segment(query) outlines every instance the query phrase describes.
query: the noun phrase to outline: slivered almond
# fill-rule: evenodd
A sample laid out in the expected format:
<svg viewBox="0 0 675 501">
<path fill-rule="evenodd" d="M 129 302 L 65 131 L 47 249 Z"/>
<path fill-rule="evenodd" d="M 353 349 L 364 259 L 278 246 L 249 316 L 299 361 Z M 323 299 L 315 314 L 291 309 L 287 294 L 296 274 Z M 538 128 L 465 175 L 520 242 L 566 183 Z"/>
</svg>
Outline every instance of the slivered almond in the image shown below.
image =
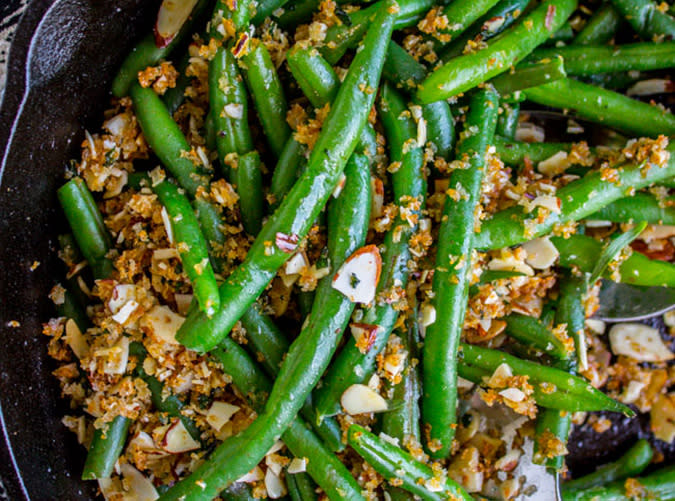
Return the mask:
<svg viewBox="0 0 675 501">
<path fill-rule="evenodd" d="M 264 484 L 267 491 L 268 496 L 272 499 L 277 499 L 282 497 L 287 494 L 287 490 L 285 484 L 279 476 L 275 475 L 270 467 L 265 474 L 264 480 Z"/>
<path fill-rule="evenodd" d="M 89 352 L 89 347 L 87 342 L 74 319 L 67 319 L 65 326 L 66 341 L 69 346 L 77 357 L 80 360 L 87 356 Z"/>
<path fill-rule="evenodd" d="M 378 282 L 380 277 L 382 263 L 378 248 L 374 244 L 359 248 L 342 265 L 333 278 L 332 287 L 339 291 L 353 302 L 358 303 L 369 304 L 374 300 Z"/>
<path fill-rule="evenodd" d="M 185 318 L 173 312 L 169 307 L 161 305 L 156 305 L 141 318 L 140 325 L 144 332 L 153 337 L 164 342 L 175 345 L 179 344 L 175 337 L 176 333 L 183 323 Z"/>
<path fill-rule="evenodd" d="M 128 463 L 124 463 L 120 465 L 120 471 L 124 479 L 123 485 L 125 489 L 124 499 L 139 501 L 153 501 L 160 498 L 152 482 L 138 470 Z"/>
<path fill-rule="evenodd" d="M 308 261 L 304 253 L 300 252 L 290 258 L 286 263 L 285 267 L 285 271 L 286 275 L 290 275 L 299 274 L 303 268 L 309 266 Z"/>
<path fill-rule="evenodd" d="M 252 483 L 262 480 L 264 478 L 264 474 L 260 466 L 256 465 L 252 470 L 238 479 L 237 482 Z"/>
<path fill-rule="evenodd" d="M 341 405 L 348 414 L 353 415 L 365 413 L 380 412 L 386 411 L 388 408 L 387 402 L 376 392 L 367 386 L 362 384 L 354 384 L 347 388 L 341 397 Z"/>
</svg>

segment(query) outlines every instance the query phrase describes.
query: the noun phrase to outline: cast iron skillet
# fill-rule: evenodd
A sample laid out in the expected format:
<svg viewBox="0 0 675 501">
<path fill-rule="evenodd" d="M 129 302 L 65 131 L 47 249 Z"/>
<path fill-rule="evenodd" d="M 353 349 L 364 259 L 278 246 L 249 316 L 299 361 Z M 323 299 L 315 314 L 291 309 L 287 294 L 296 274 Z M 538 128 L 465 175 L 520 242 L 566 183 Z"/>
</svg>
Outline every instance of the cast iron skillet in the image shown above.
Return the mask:
<svg viewBox="0 0 675 501">
<path fill-rule="evenodd" d="M 7 84 L 0 114 L 0 264 L 0 428 L 3 438 L 0 448 L 0 475 L 9 499 L 76 500 L 93 498 L 95 484 L 80 482 L 79 477 L 83 462 L 82 449 L 60 423 L 60 418 L 67 410 L 60 399 L 58 386 L 50 374 L 55 367 L 48 359 L 40 325 L 54 313 L 45 295 L 63 271 L 54 252 L 55 235 L 64 228 L 55 195 L 67 160 L 76 157 L 85 126 L 95 129 L 109 100 L 108 91 L 111 79 L 121 60 L 141 34 L 151 25 L 157 2 L 144 0 L 34 0 L 27 8 L 16 32 L 10 55 Z M 11 320 L 19 321 L 20 327 L 9 327 Z M 30 266 L 35 262 L 41 263 L 33 272 Z"/>
<path fill-rule="evenodd" d="M 139 35 L 147 31 L 160 0 L 33 0 L 26 10 L 17 30 L 10 55 L 7 85 L 0 113 L 0 430 L 0 500 L 5 488 L 8 499 L 59 500 L 81 500 L 94 498 L 96 484 L 79 480 L 84 458 L 83 450 L 59 420 L 68 410 L 60 398 L 58 384 L 50 373 L 56 366 L 46 355 L 46 338 L 40 334 L 41 324 L 54 314 L 53 306 L 46 296 L 50 288 L 63 277 L 63 268 L 55 253 L 55 237 L 66 228 L 54 193 L 62 181 L 63 169 L 69 159 L 78 157 L 84 128 L 97 130 L 103 110 L 109 102 L 109 84 L 116 69 Z M 598 436 L 587 430 L 577 430 L 571 438 L 568 462 L 574 474 L 583 474 L 596 465 L 616 458 L 640 436 L 649 436 L 646 420 L 626 421 L 612 415 L 616 422 L 610 433 Z M 675 443 L 670 447 L 659 446 L 667 461 L 675 457 Z M 17 321 L 19 326 L 11 327 L 10 321 Z"/>
</svg>

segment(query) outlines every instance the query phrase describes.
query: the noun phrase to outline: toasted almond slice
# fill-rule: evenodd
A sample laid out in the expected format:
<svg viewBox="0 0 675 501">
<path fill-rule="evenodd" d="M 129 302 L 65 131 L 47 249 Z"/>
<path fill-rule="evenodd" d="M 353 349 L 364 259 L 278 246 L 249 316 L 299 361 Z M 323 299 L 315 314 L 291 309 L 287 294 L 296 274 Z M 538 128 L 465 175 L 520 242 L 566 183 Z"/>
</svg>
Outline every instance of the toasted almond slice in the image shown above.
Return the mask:
<svg viewBox="0 0 675 501">
<path fill-rule="evenodd" d="M 354 384 L 347 388 L 342 395 L 341 400 L 342 406 L 347 413 L 351 415 L 366 413 L 387 411 L 388 407 L 387 402 L 376 392 L 367 386 L 362 384 Z"/>
<path fill-rule="evenodd" d="M 173 312 L 169 307 L 162 305 L 156 305 L 141 318 L 140 323 L 141 328 L 149 335 L 157 339 L 173 345 L 179 344 L 175 337 L 176 333 L 185 320 L 183 317 Z"/>
<path fill-rule="evenodd" d="M 214 401 L 207 412 L 206 417 L 206 421 L 218 432 L 231 418 L 241 407 L 225 402 L 219 401 Z"/>
<path fill-rule="evenodd" d="M 285 271 L 286 275 L 292 275 L 299 274 L 302 269 L 309 266 L 308 260 L 303 252 L 299 252 L 292 256 L 286 263 L 284 272 Z"/>
<path fill-rule="evenodd" d="M 87 342 L 74 319 L 67 319 L 65 326 L 65 337 L 67 343 L 77 357 L 80 360 L 87 356 L 89 352 L 89 347 Z"/>
<path fill-rule="evenodd" d="M 140 305 L 136 301 L 132 299 L 122 306 L 117 313 L 116 313 L 111 317 L 113 320 L 123 326 L 128 321 L 130 317 L 134 312 Z"/>
<path fill-rule="evenodd" d="M 604 334 L 606 329 L 606 325 L 604 321 L 596 319 L 591 318 L 585 320 L 585 325 L 592 331 L 597 334 Z"/>
<path fill-rule="evenodd" d="M 106 374 L 111 375 L 124 374 L 126 370 L 129 353 L 129 346 L 130 342 L 129 338 L 122 336 L 116 344 L 109 348 L 96 350 L 95 355 L 105 357 L 103 372 Z"/>
<path fill-rule="evenodd" d="M 346 176 L 343 172 L 332 194 L 333 197 L 337 199 L 342 191 L 345 185 L 346 181 Z"/>
<path fill-rule="evenodd" d="M 259 481 L 264 479 L 264 473 L 260 467 L 260 466 L 256 465 L 252 470 L 243 476 L 238 479 L 237 482 L 252 483 Z"/>
<path fill-rule="evenodd" d="M 176 454 L 198 449 L 201 445 L 192 438 L 180 419 L 175 419 L 172 424 L 168 427 L 166 432 L 163 437 L 160 445 L 165 451 Z"/>
<path fill-rule="evenodd" d="M 358 303 L 369 304 L 374 300 L 376 291 L 380 276 L 382 264 L 380 254 L 376 245 L 369 245 L 360 248 L 353 253 L 342 265 L 333 278 L 332 287 L 338 290 L 353 302 Z"/>
<path fill-rule="evenodd" d="M 307 467 L 308 459 L 304 457 L 300 458 L 295 457 L 291 461 L 287 469 L 289 474 L 295 474 L 305 472 Z"/>
<path fill-rule="evenodd" d="M 436 311 L 434 306 L 430 303 L 424 303 L 420 310 L 420 322 L 423 327 L 427 327 L 433 324 L 436 320 Z"/>
<path fill-rule="evenodd" d="M 285 464 L 286 459 L 281 456 L 277 454 L 269 454 L 265 456 L 265 463 L 269 469 L 271 469 L 276 476 L 280 476 L 283 468 Z"/>
<path fill-rule="evenodd" d="M 282 479 L 273 472 L 270 467 L 265 473 L 264 484 L 267 491 L 268 495 L 271 499 L 278 499 L 286 495 L 287 489 L 285 484 Z"/>
<path fill-rule="evenodd" d="M 266 455 L 274 454 L 280 450 L 284 447 L 284 442 L 281 440 L 277 440 L 267 452 Z"/>
<path fill-rule="evenodd" d="M 515 141 L 522 141 L 530 143 L 540 142 L 544 142 L 545 138 L 545 132 L 543 128 L 533 123 L 529 122 L 520 122 L 517 127 L 515 135 Z"/>
<path fill-rule="evenodd" d="M 487 266 L 489 270 L 502 271 L 510 271 L 522 273 L 528 276 L 534 276 L 534 270 L 529 265 L 524 262 L 519 260 L 512 256 L 504 258 L 495 258 L 490 261 Z"/>
<path fill-rule="evenodd" d="M 376 177 L 371 177 L 372 197 L 371 215 L 371 219 L 379 218 L 383 215 L 384 199 L 384 186 L 382 180 Z"/>
<path fill-rule="evenodd" d="M 563 151 L 559 151 L 550 157 L 542 161 L 537 164 L 537 170 L 541 173 L 547 176 L 552 177 L 562 173 L 568 168 L 570 164 L 567 152 Z"/>
<path fill-rule="evenodd" d="M 366 353 L 371 349 L 377 338 L 377 335 L 381 328 L 377 325 L 361 323 L 351 323 L 350 326 L 351 333 L 355 340 L 357 347 L 361 353 Z"/>
<path fill-rule="evenodd" d="M 523 401 L 526 397 L 525 393 L 520 390 L 516 388 L 507 388 L 499 392 L 499 393 L 503 398 L 515 402 L 519 402 Z"/>
<path fill-rule="evenodd" d="M 121 473 L 125 481 L 123 484 L 126 489 L 126 493 L 123 499 L 129 499 L 135 501 L 153 501 L 159 498 L 159 496 L 152 482 L 139 471 L 128 463 L 124 463 L 120 465 Z"/>
<path fill-rule="evenodd" d="M 548 268 L 553 265 L 559 256 L 559 252 L 556 247 L 552 244 L 548 237 L 541 237 L 522 244 L 523 249 L 527 252 L 526 263 L 533 268 L 542 270 Z"/>
<path fill-rule="evenodd" d="M 623 323 L 614 325 L 610 330 L 609 337 L 612 352 L 616 355 L 624 355 L 642 362 L 658 362 L 670 360 L 675 358 L 675 354 L 672 353 L 662 340 L 658 330 L 652 328 L 646 325 L 637 323 Z"/>
<path fill-rule="evenodd" d="M 159 9 L 154 29 L 155 44 L 159 48 L 163 48 L 169 45 L 174 38 L 188 19 L 192 11 L 198 0 L 163 0 Z"/>
<path fill-rule="evenodd" d="M 111 297 L 108 303 L 108 307 L 113 314 L 118 313 L 122 307 L 130 301 L 136 299 L 136 289 L 134 284 L 119 284 L 113 288 Z"/>
<path fill-rule="evenodd" d="M 176 303 L 176 307 L 179 315 L 186 316 L 188 312 L 190 306 L 193 299 L 193 294 L 181 294 L 175 293 L 174 298 Z"/>
<path fill-rule="evenodd" d="M 666 93 L 670 93 L 675 90 L 675 86 L 671 80 L 665 79 L 648 79 L 637 82 L 627 89 L 626 94 L 629 96 L 642 96 Z"/>
</svg>

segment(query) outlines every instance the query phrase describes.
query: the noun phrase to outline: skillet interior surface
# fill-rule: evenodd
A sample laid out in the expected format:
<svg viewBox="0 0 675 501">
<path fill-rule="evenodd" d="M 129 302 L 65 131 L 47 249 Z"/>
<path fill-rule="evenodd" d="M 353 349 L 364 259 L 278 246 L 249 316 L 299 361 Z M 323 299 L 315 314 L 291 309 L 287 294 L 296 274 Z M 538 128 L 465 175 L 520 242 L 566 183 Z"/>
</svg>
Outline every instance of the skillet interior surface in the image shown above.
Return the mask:
<svg viewBox="0 0 675 501">
<path fill-rule="evenodd" d="M 0 445 L 0 475 L 9 499 L 89 499 L 93 497 L 94 483 L 85 484 L 78 479 L 84 459 L 81 448 L 60 423 L 60 418 L 67 410 L 60 399 L 58 386 L 50 374 L 55 367 L 47 358 L 45 340 L 41 334 L 41 323 L 53 315 L 53 309 L 45 295 L 64 272 L 54 252 L 56 235 L 64 229 L 55 194 L 68 160 L 78 155 L 78 148 L 85 127 L 97 127 L 102 111 L 108 105 L 110 81 L 121 60 L 136 40 L 151 24 L 158 3 L 139 0 L 34 0 L 28 7 L 17 29 L 10 54 L 7 84 L 0 114 L 0 312 L 0 421 L 4 444 Z"/>
</svg>

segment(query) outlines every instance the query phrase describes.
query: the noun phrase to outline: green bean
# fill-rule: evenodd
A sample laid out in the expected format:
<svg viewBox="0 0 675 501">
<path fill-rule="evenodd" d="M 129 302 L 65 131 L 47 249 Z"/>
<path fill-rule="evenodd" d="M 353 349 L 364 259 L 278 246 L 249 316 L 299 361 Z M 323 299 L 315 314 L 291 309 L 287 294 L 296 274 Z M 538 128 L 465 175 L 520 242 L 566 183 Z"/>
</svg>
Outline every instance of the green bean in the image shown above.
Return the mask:
<svg viewBox="0 0 675 501">
<path fill-rule="evenodd" d="M 286 121 L 286 116 L 288 108 L 283 89 L 270 55 L 264 44 L 259 39 L 254 39 L 250 42 L 248 52 L 241 57 L 240 62 L 255 107 L 267 141 L 274 155 L 278 157 L 281 153 L 287 140 L 292 132 Z"/>
<path fill-rule="evenodd" d="M 428 103 L 451 97 L 468 90 L 506 71 L 525 57 L 560 27 L 576 8 L 577 0 L 547 0 L 526 15 L 523 20 L 496 39 L 485 49 L 475 53 L 459 56 L 433 71 L 421 84 L 417 92 L 417 97 L 421 103 Z"/>
<path fill-rule="evenodd" d="M 516 142 L 496 135 L 494 139 L 494 144 L 497 154 L 503 162 L 509 165 L 516 166 L 523 165 L 526 157 L 535 165 L 551 157 L 561 151 L 569 153 L 573 147 L 573 143 L 553 143 L 551 142 L 537 143 Z"/>
<path fill-rule="evenodd" d="M 625 232 L 624 233 L 612 235 L 610 239 L 604 245 L 601 253 L 598 257 L 595 265 L 588 278 L 588 283 L 595 283 L 604 274 L 610 263 L 616 259 L 622 251 L 634 241 L 647 227 L 647 222 L 640 222 Z"/>
<path fill-rule="evenodd" d="M 245 88 L 235 58 L 227 48 L 220 47 L 209 65 L 209 97 L 211 109 L 210 113 L 216 125 L 217 133 L 216 142 L 221 165 L 225 170 L 225 163 L 229 154 L 234 153 L 241 155 L 247 153 L 253 149 L 253 145 L 247 117 L 248 107 Z"/>
<path fill-rule="evenodd" d="M 530 64 L 526 62 L 515 67 L 513 71 L 503 73 L 491 80 L 496 90 L 503 96 L 522 90 L 565 78 L 566 76 L 566 60 L 563 64 L 563 58 L 554 57 L 549 61 L 541 61 L 536 63 Z"/>
<path fill-rule="evenodd" d="M 320 108 L 333 101 L 338 91 L 340 83 L 336 74 L 332 67 L 320 54 L 316 48 L 296 45 L 287 53 L 287 60 L 290 71 L 304 94 L 309 100 L 313 107 Z"/>
<path fill-rule="evenodd" d="M 320 0 L 297 0 L 286 4 L 281 15 L 277 16 L 273 13 L 271 17 L 276 20 L 279 26 L 287 30 L 292 30 L 299 25 L 310 22 L 313 13 L 317 11 L 320 4 Z"/>
<path fill-rule="evenodd" d="M 621 16 L 608 0 L 599 9 L 594 12 L 585 25 L 575 38 L 572 43 L 582 45 L 591 45 L 595 44 L 600 45 L 605 44 L 610 42 L 617 32 L 622 22 Z"/>
<path fill-rule="evenodd" d="M 675 208 L 672 204 L 675 200 L 671 197 L 661 200 L 650 194 L 646 193 L 637 193 L 633 196 L 619 199 L 604 207 L 595 213 L 588 217 L 588 219 L 628 223 L 644 221 L 651 224 L 670 225 L 675 225 Z"/>
<path fill-rule="evenodd" d="M 628 477 L 632 477 L 641 474 L 650 463 L 653 456 L 653 451 L 648 441 L 644 439 L 640 439 L 623 454 L 617 461 L 603 465 L 593 472 L 582 477 L 567 481 L 562 484 L 563 497 L 574 492 L 588 489 Z"/>
<path fill-rule="evenodd" d="M 500 351 L 467 344 L 460 343 L 459 359 L 465 364 L 476 366 L 491 373 L 500 365 L 505 363 L 511 368 L 514 374 L 529 376 L 530 384 L 537 386 L 542 383 L 554 385 L 556 390 L 549 394 L 545 404 L 537 401 L 542 405 L 565 410 L 608 410 L 624 413 L 627 417 L 636 415 L 629 407 L 614 400 L 592 386 L 585 380 L 561 370 L 526 361 Z M 570 409 L 563 406 L 569 404 L 570 399 L 564 397 L 568 395 L 578 408 Z"/>
<path fill-rule="evenodd" d="M 675 265 L 664 261 L 652 260 L 638 252 L 633 252 L 619 267 L 620 282 L 641 286 L 660 286 L 675 287 Z M 585 272 L 590 273 L 593 269 L 596 263 L 598 255 L 602 252 L 602 243 L 590 237 L 582 235 L 573 235 L 566 239 L 561 237 L 552 237 L 551 241 L 560 252 L 559 265 L 563 267 L 576 267 Z M 606 274 L 606 278 L 612 278 Z"/>
<path fill-rule="evenodd" d="M 407 354 L 403 371 L 401 375 L 401 381 L 394 385 L 389 385 L 392 396 L 390 402 L 391 410 L 382 415 L 382 432 L 398 440 L 403 444 L 412 439 L 417 443 L 421 443 L 420 430 L 420 414 L 419 401 L 421 394 L 421 384 L 417 364 L 419 359 L 418 346 L 420 339 L 417 318 L 417 308 L 413 308 L 411 315 L 407 318 L 406 324 L 399 332 L 402 348 Z M 401 488 L 392 486 L 387 491 L 392 501 L 412 501 L 412 495 Z"/>
<path fill-rule="evenodd" d="M 400 166 L 392 175 L 392 180 L 394 199 L 400 207 L 407 207 L 418 214 L 423 204 L 426 182 L 423 176 L 423 154 L 421 148 L 410 142 L 417 134 L 414 120 L 403 112 L 407 109 L 402 97 L 386 82 L 381 88 L 378 109 L 388 142 L 390 162 L 400 162 Z M 350 338 L 324 375 L 321 386 L 315 393 L 315 406 L 319 419 L 336 414 L 341 411 L 340 398 L 347 387 L 367 380 L 376 368 L 376 357 L 385 347 L 399 314 L 392 304 L 376 302 L 365 310 L 361 323 L 378 326 L 376 338 L 365 354 L 361 352 L 354 339 Z M 417 227 L 397 216 L 391 229 L 385 235 L 381 274 L 375 295 L 399 287 L 405 288 L 408 278 L 410 252 L 408 241 Z M 412 200 L 420 205 L 410 205 Z"/>
<path fill-rule="evenodd" d="M 198 302 L 200 310 L 210 316 L 220 308 L 220 298 L 214 272 L 209 259 L 207 243 L 201 231 L 197 218 L 187 197 L 174 185 L 167 181 L 154 185 L 152 189 L 168 213 L 175 246 L 178 251 L 183 268 L 192 284 L 195 297 Z"/>
<path fill-rule="evenodd" d="M 237 32 L 244 30 L 248 27 L 253 11 L 257 9 L 256 3 L 251 0 L 239 0 L 230 3 L 226 0 L 218 0 L 214 8 L 212 18 L 209 25 L 209 35 L 219 40 L 223 39 L 225 35 L 225 31 L 224 27 L 221 28 L 224 19 L 230 20 L 232 24 L 232 28 Z M 230 4 L 234 7 L 232 10 Z"/>
<path fill-rule="evenodd" d="M 285 478 L 289 492 L 292 501 L 311 501 L 319 499 L 315 491 L 316 486 L 309 476 L 305 473 L 299 473 L 295 474 L 286 474 Z"/>
<path fill-rule="evenodd" d="M 618 181 L 612 182 L 603 180 L 603 173 L 597 170 L 591 171 L 581 179 L 573 181 L 559 190 L 556 195 L 560 202 L 560 213 L 551 213 L 540 225 L 530 219 L 531 215 L 526 214 L 521 206 L 499 212 L 482 224 L 480 232 L 476 234 L 476 247 L 480 249 L 495 249 L 513 245 L 550 233 L 555 225 L 586 218 L 606 205 L 625 196 L 627 185 L 639 190 L 663 179 L 671 178 L 675 172 L 675 158 L 671 152 L 668 163 L 661 167 L 652 164 L 647 168 L 644 164 L 638 165 L 628 163 L 618 166 L 616 170 Z M 671 145 L 666 150 L 670 152 L 675 150 L 675 146 Z"/>
<path fill-rule="evenodd" d="M 496 128 L 496 135 L 502 137 L 507 140 L 512 141 L 514 140 L 518 124 L 520 112 L 520 104 L 516 102 L 514 103 L 510 103 L 502 102 L 499 116 Z"/>
<path fill-rule="evenodd" d="M 670 112 L 640 101 L 635 100 L 618 93 L 571 79 L 562 79 L 537 87 L 528 88 L 524 92 L 527 99 L 536 103 L 568 110 L 574 110 L 575 114 L 584 119 L 620 130 L 634 135 L 655 137 L 661 134 L 670 135 L 675 134 L 675 116 Z"/>
<path fill-rule="evenodd" d="M 498 35 L 515 23 L 518 17 L 524 12 L 531 0 L 502 0 L 479 19 L 457 39 L 447 44 L 440 52 L 440 62 L 445 63 L 454 58 L 462 54 L 469 40 L 474 40 L 479 39 L 484 42 Z"/>
<path fill-rule="evenodd" d="M 239 157 L 236 169 L 232 169 L 232 176 L 236 186 L 237 191 L 240 195 L 239 201 L 241 218 L 244 228 L 249 234 L 254 236 L 258 234 L 262 226 L 263 213 L 264 207 L 264 196 L 262 182 L 261 162 L 258 153 L 254 150 Z"/>
<path fill-rule="evenodd" d="M 95 430 L 88 452 L 81 478 L 84 480 L 105 479 L 111 476 L 114 466 L 122 451 L 126 441 L 131 420 L 123 416 L 119 415 L 110 422 L 106 424 L 105 428 Z"/>
<path fill-rule="evenodd" d="M 189 51 L 186 51 L 180 59 L 176 68 L 179 74 L 176 80 L 175 86 L 168 88 L 161 98 L 170 115 L 173 115 L 184 101 L 186 88 L 190 85 L 193 79 L 193 76 L 187 74 L 186 70 L 189 64 L 190 56 Z"/>
<path fill-rule="evenodd" d="M 112 92 L 115 97 L 122 97 L 127 95 L 133 82 L 137 82 L 138 73 L 150 66 L 154 66 L 167 57 L 176 46 L 190 34 L 196 21 L 200 20 L 210 2 L 206 0 L 199 0 L 189 17 L 179 31 L 167 45 L 159 47 L 154 35 L 150 33 L 139 42 L 126 57 L 112 82 Z"/>
<path fill-rule="evenodd" d="M 341 494 L 349 499 L 361 500 L 360 488 L 345 466 L 331 453 L 298 417 L 297 417 L 281 437 L 293 455 L 297 457 L 310 459 L 307 463 L 307 471 L 329 497 L 339 499 Z M 164 500 L 177 500 L 187 498 L 197 500 L 211 500 L 221 490 L 248 471 L 244 468 L 224 469 L 219 466 L 234 459 L 241 465 L 245 462 L 251 462 L 254 466 L 260 458 L 254 461 L 249 457 L 242 456 L 242 451 L 249 445 L 241 442 L 236 435 L 221 443 L 207 460 L 194 470 L 192 474 L 176 484 L 160 498 Z M 234 384 L 240 392 L 248 398 L 255 410 L 261 411 L 272 387 L 270 381 L 242 348 L 230 338 L 225 338 L 220 347 L 212 352 L 222 365 L 223 370 L 231 376 Z"/>
<path fill-rule="evenodd" d="M 665 42 L 658 44 L 643 42 L 642 43 L 628 44 L 613 46 L 595 45 L 571 46 L 551 48 L 543 48 L 535 49 L 529 59 L 535 61 L 543 59 L 562 57 L 564 61 L 564 68 L 568 75 L 589 76 L 601 73 L 606 73 L 632 71 L 645 71 L 669 68 L 675 66 L 675 42 Z"/>
<path fill-rule="evenodd" d="M 441 14 L 446 16 L 450 22 L 447 28 L 436 32 L 432 36 L 440 42 L 446 44 L 455 39 L 468 28 L 477 20 L 497 4 L 499 0 L 478 0 L 474 1 L 468 0 L 460 0 L 449 3 L 441 9 Z M 436 46 L 441 46 L 441 43 L 437 43 Z"/>
<path fill-rule="evenodd" d="M 270 188 L 271 203 L 270 204 L 272 208 L 276 208 L 282 201 L 297 179 L 300 173 L 306 164 L 306 160 L 305 156 L 306 146 L 297 142 L 291 135 L 279 157 L 273 172 Z"/>
<path fill-rule="evenodd" d="M 180 412 L 185 407 L 185 403 L 177 396 L 170 393 L 166 394 L 164 390 L 164 385 L 154 376 L 147 374 L 143 367 L 143 362 L 148 352 L 140 342 L 131 342 L 129 348 L 129 355 L 136 357 L 137 361 L 135 371 L 140 378 L 147 384 L 153 405 L 159 412 L 165 413 L 180 420 L 192 438 L 201 442 L 201 432 L 193 420 Z"/>
<path fill-rule="evenodd" d="M 206 148 L 210 151 L 215 151 L 217 148 L 217 134 L 215 122 L 211 113 L 207 112 L 204 123 L 204 132 L 205 144 Z"/>
<path fill-rule="evenodd" d="M 288 0 L 261 0 L 256 2 L 255 9 L 255 15 L 252 17 L 251 22 L 255 27 L 263 23 L 265 19 L 271 15 L 275 11 L 280 8 L 288 9 L 284 6 L 289 3 Z"/>
<path fill-rule="evenodd" d="M 233 484 L 223 491 L 219 496 L 225 501 L 254 501 L 259 498 L 254 497 L 248 484 L 242 482 L 238 482 Z"/>
<path fill-rule="evenodd" d="M 211 264 L 215 272 L 221 272 L 223 269 L 222 262 L 214 257 L 217 253 L 217 249 L 221 249 L 225 243 L 226 237 L 222 229 L 222 216 L 220 208 L 209 201 L 199 197 L 193 201 L 193 205 L 199 224 L 206 241 L 209 256 L 211 257 Z"/>
<path fill-rule="evenodd" d="M 81 332 L 85 332 L 90 325 L 90 321 L 85 311 L 79 303 L 74 295 L 70 290 L 66 289 L 64 293 L 63 302 L 56 305 L 57 314 L 61 317 L 64 317 L 68 319 L 72 319 L 77 325 Z"/>
<path fill-rule="evenodd" d="M 58 199 L 71 228 L 79 249 L 91 268 L 95 278 L 107 278 L 112 271 L 112 262 L 106 256 L 112 244 L 112 240 L 92 195 L 82 178 L 75 177 L 62 186 L 57 192 Z"/>
<path fill-rule="evenodd" d="M 428 433 L 426 447 L 432 457 L 439 458 L 449 456 L 455 430 L 457 397 L 456 383 L 457 379 L 455 357 L 466 310 L 470 277 L 468 261 L 473 251 L 474 219 L 475 209 L 479 201 L 481 183 L 483 178 L 488 147 L 492 140 L 497 121 L 498 107 L 498 96 L 493 90 L 485 89 L 478 92 L 472 96 L 463 134 L 466 138 L 460 141 L 457 150 L 457 157 L 467 167 L 453 171 L 450 177 L 449 186 L 456 191 L 456 196 L 448 195 L 444 203 L 442 221 L 439 231 L 436 265 L 432 286 L 434 294 L 433 305 L 436 312 L 436 321 L 427 328 L 426 332 L 423 357 L 423 386 L 422 409 L 424 425 Z"/>
<path fill-rule="evenodd" d="M 572 374 L 576 372 L 577 361 L 584 369 L 587 364 L 584 334 L 585 324 L 585 311 L 582 298 L 586 291 L 585 280 L 565 271 L 559 283 L 559 297 L 555 314 L 555 322 L 559 325 L 564 324 L 568 335 L 574 340 L 576 355 L 565 360 L 560 360 L 553 363 L 553 367 L 565 370 Z M 566 445 L 568 440 L 572 418 L 569 412 L 544 408 L 537 417 L 535 435 L 543 440 L 548 440 L 547 432 Z M 534 462 L 545 465 L 555 472 L 561 472 L 564 462 L 564 456 L 560 455 L 549 457 L 542 457 L 539 440 L 535 440 Z"/>
<path fill-rule="evenodd" d="M 438 501 L 447 499 L 471 501 L 473 498 L 464 490 L 460 484 L 449 478 L 441 478 L 427 465 L 414 459 L 410 454 L 374 435 L 361 426 L 354 424 L 348 429 L 348 441 L 357 453 L 380 474 L 391 483 L 393 481 L 402 488 L 424 500 Z M 433 489 L 428 488 L 433 485 Z"/>
<path fill-rule="evenodd" d="M 529 346 L 536 348 L 557 359 L 566 359 L 570 357 L 570 354 L 562 341 L 555 336 L 547 327 L 538 320 L 529 316 L 514 313 L 502 318 L 506 323 L 506 333 L 515 339 Z"/>
<path fill-rule="evenodd" d="M 367 87 L 375 89 L 378 85 L 382 65 L 393 26 L 393 4 L 385 3 L 373 23 L 374 28 L 365 37 L 362 50 L 357 53 L 330 111 L 304 172 L 273 215 L 268 220 L 250 249 L 244 262 L 229 276 L 220 289 L 222 308 L 211 320 L 200 314 L 188 316 L 176 336 L 185 346 L 198 351 L 207 351 L 215 346 L 231 329 L 237 320 L 262 291 L 295 249 L 298 241 L 305 236 L 334 189 L 365 125 L 375 97 L 375 93 L 365 93 L 360 88 Z"/>
<path fill-rule="evenodd" d="M 596 500 L 609 501 L 626 501 L 637 498 L 638 495 L 640 499 L 652 499 L 662 501 L 667 501 L 675 499 L 675 467 L 671 466 L 667 466 L 648 475 L 641 477 L 634 478 L 635 489 L 629 489 L 624 480 L 618 480 L 603 486 L 597 486 L 586 490 L 569 492 L 563 492 L 563 501 L 592 501 Z M 633 494 L 638 489 L 639 494 Z"/>
<path fill-rule="evenodd" d="M 566 21 L 543 45 L 551 46 L 569 42 L 575 37 L 575 33 L 569 21 Z"/>
<path fill-rule="evenodd" d="M 455 132 L 454 121 L 448 103 L 441 101 L 422 106 L 422 113 L 427 125 L 427 139 L 434 149 L 436 155 L 446 159 L 450 158 L 454 150 L 455 138 Z M 416 86 L 426 77 L 426 68 L 418 62 L 400 46 L 392 41 L 389 45 L 382 76 L 392 84 L 404 89 L 409 93 L 414 93 Z"/>
<path fill-rule="evenodd" d="M 331 64 L 336 64 L 349 49 L 354 47 L 374 21 L 373 16 L 377 14 L 384 4 L 382 0 L 370 6 L 349 14 L 350 22 L 332 26 L 327 31 L 323 46 L 319 49 L 324 58 Z M 433 0 L 401 0 L 397 3 L 398 9 L 394 23 L 394 30 L 401 29 L 416 24 L 433 5 Z"/>
<path fill-rule="evenodd" d="M 134 109 L 145 138 L 156 155 L 171 174 L 192 198 L 200 186 L 206 187 L 209 179 L 204 173 L 202 168 L 198 169 L 188 155 L 192 149 L 185 137 L 160 99 L 152 89 L 145 89 L 136 83 L 130 86 L 129 92 L 134 104 Z"/>
<path fill-rule="evenodd" d="M 662 12 L 657 4 L 650 0 L 612 0 L 613 5 L 620 15 L 624 18 L 643 39 L 659 41 L 664 38 L 671 40 L 675 37 L 675 18 L 665 12 Z"/>
</svg>

